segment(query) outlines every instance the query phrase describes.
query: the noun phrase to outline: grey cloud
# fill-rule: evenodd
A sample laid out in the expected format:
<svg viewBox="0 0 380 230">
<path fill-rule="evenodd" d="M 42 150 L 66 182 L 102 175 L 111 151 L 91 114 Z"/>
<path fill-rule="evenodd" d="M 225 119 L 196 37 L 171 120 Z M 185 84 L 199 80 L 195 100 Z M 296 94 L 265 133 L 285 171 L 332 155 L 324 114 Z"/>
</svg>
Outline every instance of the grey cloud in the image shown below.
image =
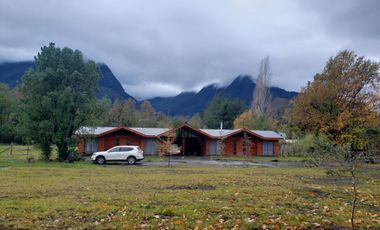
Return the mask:
<svg viewBox="0 0 380 230">
<path fill-rule="evenodd" d="M 360 1 L 272 1 L 225 0 L 195 1 L 186 0 L 140 1 L 84 1 L 0 0 L 0 60 L 30 60 L 38 52 L 40 47 L 52 41 L 61 47 L 66 46 L 80 50 L 89 58 L 108 64 L 128 92 L 138 98 L 174 95 L 181 91 L 196 90 L 209 83 L 227 84 L 240 74 L 256 75 L 261 58 L 267 55 L 271 56 L 272 80 L 273 84 L 290 90 L 298 90 L 314 77 L 315 73 L 321 71 L 327 59 L 341 49 L 350 49 L 379 61 L 380 47 L 377 26 L 379 22 L 379 1 L 374 0 Z"/>
<path fill-rule="evenodd" d="M 345 2 L 334 0 L 323 0 L 319 1 L 315 1 L 310 4 L 305 4 L 305 8 L 306 8 L 318 14 L 331 36 L 349 39 L 353 39 L 350 37 L 368 39 L 380 39 L 380 30 L 378 29 L 380 24 L 380 1 L 376 0 L 359 0 L 343 1 Z"/>
</svg>

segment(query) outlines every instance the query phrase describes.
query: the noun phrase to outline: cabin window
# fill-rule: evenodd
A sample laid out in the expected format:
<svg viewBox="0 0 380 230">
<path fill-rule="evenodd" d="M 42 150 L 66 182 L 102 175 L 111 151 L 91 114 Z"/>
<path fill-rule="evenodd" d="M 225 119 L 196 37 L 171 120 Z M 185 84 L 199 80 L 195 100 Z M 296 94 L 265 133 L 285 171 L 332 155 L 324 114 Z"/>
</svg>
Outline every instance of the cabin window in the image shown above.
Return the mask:
<svg viewBox="0 0 380 230">
<path fill-rule="evenodd" d="M 219 148 L 221 147 L 218 146 L 219 144 L 217 140 L 211 140 L 209 141 L 209 145 L 208 152 L 209 150 L 209 155 L 215 155 L 219 154 L 218 149 Z"/>
<path fill-rule="evenodd" d="M 117 136 L 115 140 L 115 144 L 116 146 L 120 145 L 120 140 Z"/>
<path fill-rule="evenodd" d="M 98 147 L 98 143 L 97 139 L 91 138 L 87 139 L 85 139 L 85 152 L 86 154 L 90 154 L 97 151 Z"/>
<path fill-rule="evenodd" d="M 155 139 L 145 139 L 144 142 L 144 155 L 154 155 L 157 151 L 157 144 Z"/>
<path fill-rule="evenodd" d="M 244 156 L 246 153 L 246 143 L 244 140 L 242 143 L 242 148 Z"/>
<path fill-rule="evenodd" d="M 263 144 L 263 155 L 266 156 L 272 156 L 274 154 L 273 151 L 273 144 L 274 146 L 273 142 L 269 141 L 264 141 Z"/>
</svg>

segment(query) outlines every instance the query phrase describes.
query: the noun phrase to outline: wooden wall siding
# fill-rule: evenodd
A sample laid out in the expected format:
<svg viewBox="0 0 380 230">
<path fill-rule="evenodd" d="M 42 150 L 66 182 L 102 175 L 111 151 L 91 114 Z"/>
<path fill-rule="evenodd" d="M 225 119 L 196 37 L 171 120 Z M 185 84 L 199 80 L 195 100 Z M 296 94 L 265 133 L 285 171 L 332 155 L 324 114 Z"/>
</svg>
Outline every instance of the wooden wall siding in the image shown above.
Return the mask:
<svg viewBox="0 0 380 230">
<path fill-rule="evenodd" d="M 280 151 L 280 145 L 279 141 L 273 141 L 274 143 L 274 156 L 278 156 Z"/>
<path fill-rule="evenodd" d="M 83 153 L 85 152 L 84 138 L 80 138 L 78 141 L 77 145 L 78 151 L 78 152 L 82 154 Z"/>
<path fill-rule="evenodd" d="M 258 141 L 257 144 L 257 156 L 262 156 L 263 150 L 262 143 L 263 145 L 262 141 Z"/>
<path fill-rule="evenodd" d="M 104 136 L 99 137 L 98 142 L 98 151 L 104 151 L 118 145 L 136 145 L 143 149 L 144 145 L 144 142 L 142 137 L 135 135 L 126 135 L 118 134 L 120 135 L 115 135 L 111 133 L 111 134 Z"/>
<path fill-rule="evenodd" d="M 104 151 L 105 149 L 105 141 L 104 137 L 100 137 L 99 139 L 98 137 L 98 151 Z"/>
<path fill-rule="evenodd" d="M 203 138 L 202 137 L 201 142 L 202 147 L 201 145 L 202 152 L 201 155 L 203 156 L 207 156 L 209 151 L 208 152 L 209 146 L 209 142 L 207 138 Z"/>
<path fill-rule="evenodd" d="M 255 156 L 262 155 L 262 140 L 253 135 L 249 135 L 251 142 L 250 152 L 246 151 L 245 154 L 243 150 L 244 144 L 243 137 L 243 133 L 240 133 L 233 136 L 227 138 L 224 142 L 225 146 L 224 153 L 223 155 L 230 156 Z M 236 154 L 234 154 L 234 141 L 236 144 Z"/>
</svg>

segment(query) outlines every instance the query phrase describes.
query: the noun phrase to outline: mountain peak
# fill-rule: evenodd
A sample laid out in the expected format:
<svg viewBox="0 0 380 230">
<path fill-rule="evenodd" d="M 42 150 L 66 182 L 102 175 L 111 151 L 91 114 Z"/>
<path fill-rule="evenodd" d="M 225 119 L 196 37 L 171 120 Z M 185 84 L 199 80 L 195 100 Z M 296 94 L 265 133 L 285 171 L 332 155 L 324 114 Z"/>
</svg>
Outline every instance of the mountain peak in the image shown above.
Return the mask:
<svg viewBox="0 0 380 230">
<path fill-rule="evenodd" d="M 249 75 L 240 75 L 234 79 L 233 82 L 249 82 L 247 81 L 253 82 L 253 80 L 251 76 Z"/>
<path fill-rule="evenodd" d="M 116 99 L 124 100 L 130 98 L 134 99 L 133 97 L 126 93 L 121 84 L 118 80 L 114 75 L 110 68 L 104 63 L 98 63 L 98 66 L 100 70 L 101 76 L 99 80 L 99 90 L 97 94 L 97 97 L 101 98 L 106 97 L 110 98 L 112 101 Z"/>
<path fill-rule="evenodd" d="M 215 84 L 208 85 L 204 87 L 197 93 L 187 94 L 182 93 L 176 96 L 163 98 L 164 97 L 156 98 L 158 97 L 149 100 L 154 108 L 159 111 L 172 115 L 181 115 L 190 116 L 196 113 L 202 112 L 215 95 L 219 94 L 230 98 L 237 99 L 243 102 L 248 106 L 252 103 L 252 98 L 255 84 L 251 76 L 247 75 L 239 75 L 228 85 L 224 87 L 219 87 Z M 270 89 L 273 100 L 277 98 L 282 98 L 285 103 L 298 94 L 294 92 L 289 92 L 283 89 L 276 87 L 271 87 Z"/>
<path fill-rule="evenodd" d="M 254 84 L 252 77 L 248 75 L 240 75 L 234 79 L 230 84 L 231 85 L 225 86 L 225 88 L 232 87 L 239 87 L 245 85 L 249 85 Z"/>
</svg>

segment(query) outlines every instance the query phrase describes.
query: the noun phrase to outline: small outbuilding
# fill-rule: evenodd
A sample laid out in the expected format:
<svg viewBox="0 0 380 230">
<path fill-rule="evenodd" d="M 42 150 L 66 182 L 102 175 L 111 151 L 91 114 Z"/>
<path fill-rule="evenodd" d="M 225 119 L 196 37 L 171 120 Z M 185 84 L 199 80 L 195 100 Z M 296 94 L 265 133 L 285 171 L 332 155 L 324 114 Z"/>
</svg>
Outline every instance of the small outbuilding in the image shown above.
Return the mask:
<svg viewBox="0 0 380 230">
<path fill-rule="evenodd" d="M 187 124 L 182 125 L 173 129 L 163 128 L 145 128 L 123 127 L 83 127 L 76 131 L 77 145 L 79 154 L 90 154 L 96 151 L 104 151 L 118 145 L 136 145 L 143 149 L 145 155 L 158 155 L 157 145 L 158 141 L 166 136 L 170 133 L 174 135 L 174 144 L 178 146 L 183 156 L 211 156 L 215 155 L 232 156 L 278 156 L 280 149 L 279 141 L 283 139 L 281 135 L 274 131 L 249 130 L 244 128 L 231 130 L 221 129 L 198 129 Z"/>
</svg>

